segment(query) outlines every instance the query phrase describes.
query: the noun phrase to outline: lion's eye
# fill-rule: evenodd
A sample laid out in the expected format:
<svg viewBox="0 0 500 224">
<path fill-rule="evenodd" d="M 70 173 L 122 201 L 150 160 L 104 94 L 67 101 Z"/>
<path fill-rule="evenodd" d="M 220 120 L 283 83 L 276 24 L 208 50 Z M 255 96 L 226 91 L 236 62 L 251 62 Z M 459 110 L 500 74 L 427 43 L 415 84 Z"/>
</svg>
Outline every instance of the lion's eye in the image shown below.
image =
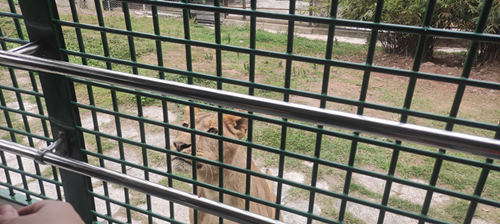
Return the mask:
<svg viewBox="0 0 500 224">
<path fill-rule="evenodd" d="M 211 128 L 207 131 L 214 134 L 217 134 L 218 132 L 219 131 L 215 128 Z"/>
<path fill-rule="evenodd" d="M 189 124 L 185 123 L 183 123 L 182 126 L 187 127 L 189 127 Z"/>
</svg>

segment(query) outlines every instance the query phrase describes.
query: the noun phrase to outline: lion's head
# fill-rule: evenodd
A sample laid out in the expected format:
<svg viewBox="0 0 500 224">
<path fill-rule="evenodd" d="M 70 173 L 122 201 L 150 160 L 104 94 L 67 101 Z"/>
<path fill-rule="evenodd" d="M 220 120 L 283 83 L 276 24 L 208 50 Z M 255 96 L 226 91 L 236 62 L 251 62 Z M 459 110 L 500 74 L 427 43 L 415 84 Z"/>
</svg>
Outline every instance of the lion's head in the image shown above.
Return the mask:
<svg viewBox="0 0 500 224">
<path fill-rule="evenodd" d="M 238 139 L 242 139 L 246 134 L 248 126 L 248 119 L 232 115 L 224 114 L 223 117 L 222 134 L 227 137 Z M 210 137 L 195 135 L 195 140 L 196 156 L 215 161 L 219 161 L 219 145 L 218 140 Z M 209 132 L 217 135 L 220 131 L 218 129 L 218 115 L 214 112 L 202 112 L 197 108 L 193 108 L 195 113 L 195 127 L 197 130 Z M 180 132 L 173 142 L 173 146 L 177 151 L 188 154 L 192 154 L 192 134 L 187 132 Z M 234 158 L 238 153 L 239 149 L 238 145 L 226 142 L 223 143 L 223 159 L 224 163 L 232 164 Z M 181 157 L 174 157 L 173 163 L 174 168 L 179 171 L 189 171 L 192 167 L 192 161 L 189 159 Z M 213 169 L 213 166 L 198 161 L 196 165 L 198 170 L 201 175 L 212 175 L 216 174 L 218 169 Z M 189 107 L 186 107 L 184 114 L 184 121 L 183 126 L 188 127 L 190 124 Z"/>
</svg>

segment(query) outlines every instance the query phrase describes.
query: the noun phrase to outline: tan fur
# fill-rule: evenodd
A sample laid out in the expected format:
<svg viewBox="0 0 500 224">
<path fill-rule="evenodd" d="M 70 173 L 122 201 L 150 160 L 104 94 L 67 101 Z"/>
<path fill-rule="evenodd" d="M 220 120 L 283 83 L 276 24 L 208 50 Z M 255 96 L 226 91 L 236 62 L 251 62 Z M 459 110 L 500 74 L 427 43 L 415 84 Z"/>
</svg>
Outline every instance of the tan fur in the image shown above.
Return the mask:
<svg viewBox="0 0 500 224">
<path fill-rule="evenodd" d="M 228 137 L 241 139 L 245 136 L 248 127 L 248 123 L 247 119 L 231 115 L 223 115 L 223 135 Z M 224 163 L 230 164 L 234 166 L 246 168 L 246 148 L 232 143 L 224 142 L 223 147 Z M 212 138 L 196 135 L 196 152 L 197 156 L 215 161 L 219 161 L 218 154 L 218 140 Z M 250 193 L 252 196 L 272 202 L 277 198 L 272 191 L 272 183 L 264 179 L 252 176 L 251 178 Z M 229 190 L 238 192 L 245 193 L 246 179 L 246 174 L 226 169 L 223 169 L 223 187 Z M 197 162 L 197 170 L 198 180 L 215 186 L 219 186 L 219 167 Z M 207 131 L 213 128 L 217 129 L 218 125 L 218 118 L 216 113 L 201 112 L 196 108 L 194 108 L 196 124 L 195 125 L 196 129 L 203 131 Z M 191 154 L 191 146 L 187 147 L 191 142 L 191 134 L 183 132 L 177 136 L 174 142 L 174 147 L 186 154 Z M 250 211 L 267 217 L 274 218 L 275 211 L 274 208 L 253 202 L 250 202 Z M 224 203 L 238 208 L 244 209 L 245 205 L 245 200 L 231 195 L 224 194 Z M 180 157 L 176 157 L 173 164 L 175 169 L 179 171 L 190 171 L 192 167 L 191 161 L 187 159 L 180 159 Z M 219 193 L 199 186 L 198 191 L 198 195 L 215 201 L 219 201 Z M 202 212 L 198 212 L 198 217 L 199 223 L 206 224 L 219 223 L 218 217 Z M 184 114 L 184 125 L 190 124 L 189 115 L 189 107 L 187 107 Z M 258 172 L 262 172 L 252 159 L 251 169 Z M 191 208 L 190 213 L 191 224 L 193 222 L 193 211 Z M 226 220 L 225 219 L 224 223 L 234 223 Z M 181 147 L 183 144 L 185 148 Z"/>
</svg>

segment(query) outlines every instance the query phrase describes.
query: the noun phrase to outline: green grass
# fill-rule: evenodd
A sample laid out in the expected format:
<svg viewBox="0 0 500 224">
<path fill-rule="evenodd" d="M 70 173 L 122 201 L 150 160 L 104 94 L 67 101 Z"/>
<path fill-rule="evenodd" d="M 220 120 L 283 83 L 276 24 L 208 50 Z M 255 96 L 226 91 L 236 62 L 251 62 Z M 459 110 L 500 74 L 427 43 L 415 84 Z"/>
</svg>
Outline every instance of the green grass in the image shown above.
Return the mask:
<svg viewBox="0 0 500 224">
<path fill-rule="evenodd" d="M 339 213 L 339 212 L 334 205 L 335 202 L 333 198 L 320 195 L 319 198 L 319 202 L 322 206 L 321 216 L 327 217 L 333 219 L 338 219 Z M 353 224 L 366 224 L 363 220 L 358 218 L 354 215 L 349 212 L 345 211 L 345 216 L 344 223 Z"/>
<path fill-rule="evenodd" d="M 445 213 L 448 219 L 450 219 L 457 223 L 459 222 L 463 222 L 464 219 L 469 205 L 469 202 L 461 200 L 454 200 L 454 201 L 444 208 Z"/>
<path fill-rule="evenodd" d="M 237 46 L 248 47 L 249 43 L 249 26 L 222 26 L 222 40 L 223 44 L 229 44 Z M 279 51 L 286 45 L 287 37 L 283 34 L 275 34 L 261 30 L 256 32 L 257 48 L 260 49 Z M 316 40 L 312 41 L 306 38 L 296 37 L 295 42 L 297 47 L 294 52 L 302 55 L 322 57 L 324 54 L 325 41 Z M 121 59 L 130 60 L 130 54 L 127 42 L 126 37 L 120 35 L 108 34 L 108 39 L 110 47 L 110 53 L 112 57 Z M 169 36 L 182 37 L 183 30 L 182 25 L 182 21 L 172 18 L 166 18 L 160 17 L 160 28 L 162 35 Z M 93 31 L 83 31 L 86 52 L 101 55 L 103 51 L 100 34 Z M 214 30 L 191 22 L 191 38 L 197 40 L 214 42 Z M 136 51 L 136 55 L 139 61 L 142 56 L 155 52 L 155 48 L 154 41 L 140 38 L 134 38 Z M 358 54 L 366 50 L 366 46 L 338 43 L 334 50 L 333 54 L 337 57 L 347 55 Z M 151 22 L 151 18 L 141 17 L 133 17 L 133 27 L 134 31 L 149 33 L 153 33 Z M 76 35 L 73 28 L 68 27 L 64 27 L 63 31 L 65 36 L 67 48 L 72 50 L 79 51 Z M 225 57 L 228 52 L 223 52 L 223 60 L 232 64 L 241 66 L 238 70 L 245 70 L 244 66 L 243 59 L 248 62 L 248 55 L 238 53 L 238 57 Z M 105 16 L 105 26 L 117 28 L 124 28 L 124 23 L 119 16 Z M 323 67 L 312 64 L 307 64 L 295 70 L 295 73 L 304 75 L 312 70 L 316 70 L 321 71 Z M 201 59 L 208 63 L 212 63 L 215 59 L 213 49 L 211 53 L 204 52 L 199 56 L 193 54 L 193 59 Z M 184 51 L 184 46 L 175 44 L 170 46 L 170 49 L 164 49 L 164 55 L 168 57 L 168 54 L 173 51 Z M 95 23 L 95 17 L 88 15 L 80 15 L 80 19 L 81 23 Z M 272 70 L 277 64 L 273 63 L 266 64 L 262 62 L 263 66 L 258 67 L 264 71 Z M 89 64 L 93 66 L 104 67 L 104 63 L 93 60 L 89 60 Z M 126 66 L 118 66 L 115 70 L 129 72 Z M 60 15 L 63 20 L 72 20 L 69 15 Z M 79 58 L 74 58 L 70 61 L 79 63 Z M 272 60 L 270 57 L 264 60 Z M 149 62 L 155 64 L 155 61 Z"/>
<path fill-rule="evenodd" d="M 161 167 L 166 167 L 166 154 L 164 153 L 153 151 L 148 151 L 147 153 L 148 161 L 150 164 L 150 166 Z"/>
<path fill-rule="evenodd" d="M 130 204 L 136 206 L 138 206 L 146 203 L 146 196 L 141 192 L 135 190 L 129 189 L 130 199 L 131 200 Z"/>
<path fill-rule="evenodd" d="M 144 193 L 131 189 L 128 190 L 129 195 L 130 205 L 137 207 L 143 205 L 145 205 L 147 201 L 146 199 L 146 195 Z M 131 216 L 133 220 L 134 221 L 147 222 L 147 216 L 144 215 L 144 213 L 138 212 L 134 210 L 131 210 Z M 122 218 L 126 217 L 127 213 L 127 209 L 124 207 L 120 207 L 118 211 L 116 211 L 113 215 L 114 218 L 118 217 L 122 217 Z M 112 186 L 113 188 L 122 189 L 121 186 L 113 185 Z"/>
<path fill-rule="evenodd" d="M 444 161 L 440 174 L 439 183 L 444 186 L 450 186 L 454 189 L 471 193 L 479 177 L 480 169 L 457 163 L 449 162 Z M 411 153 L 401 152 L 396 169 L 397 175 L 406 179 L 415 178 L 429 180 L 434 165 L 435 159 L 416 155 Z M 382 170 L 388 170 L 390 159 L 392 154 L 392 150 L 363 143 L 358 143 L 358 152 L 355 161 L 355 166 L 372 169 L 379 172 Z M 302 131 L 295 129 L 289 128 L 287 133 L 286 142 L 286 149 L 290 151 L 312 156 L 315 147 L 316 133 Z M 323 137 L 321 158 L 343 163 L 347 162 L 351 142 L 350 141 L 329 137 Z M 278 148 L 280 147 L 281 139 L 281 129 L 279 126 L 257 123 L 256 127 L 255 142 Z M 489 182 L 493 187 L 485 189 L 485 193 L 498 200 L 500 196 L 500 188 L 495 186 L 500 186 L 500 180 L 489 178 Z M 268 156 L 265 154 L 261 157 L 264 161 L 265 166 L 272 166 L 278 164 L 278 156 Z M 291 159 L 285 159 L 286 166 L 290 166 L 300 170 L 304 170 L 303 165 L 301 163 Z"/>
<path fill-rule="evenodd" d="M 44 168 L 43 169 L 41 173 L 41 176 L 47 178 L 51 179 L 55 176 L 53 176 L 52 167 L 48 166 Z"/>
<path fill-rule="evenodd" d="M 100 147 L 97 143 L 97 140 L 95 135 L 89 134 L 84 134 L 85 141 L 87 147 L 90 147 L 90 149 L 86 149 L 97 152 L 99 146 L 102 151 L 103 155 L 111 151 L 118 149 L 117 142 L 113 140 L 102 137 L 100 137 Z"/>
<path fill-rule="evenodd" d="M 173 179 L 172 181 L 173 187 L 174 188 L 188 193 L 192 193 L 192 190 L 191 185 L 185 182 Z M 176 172 L 175 175 L 186 178 L 191 178 L 191 175 L 187 173 L 180 172 Z M 168 178 L 162 178 L 158 183 L 165 186 L 168 186 Z"/>
<path fill-rule="evenodd" d="M 392 207 L 393 207 L 407 211 L 418 213 L 422 210 L 422 206 L 411 202 L 411 201 L 404 199 L 403 199 L 390 195 L 388 205 Z M 381 201 L 382 199 L 382 194 L 377 193 L 373 192 L 370 190 L 359 184 L 355 183 L 351 183 L 350 188 L 350 189 L 354 195 L 360 195 L 362 199 L 363 198 L 366 198 L 373 199 L 376 201 Z"/>
<path fill-rule="evenodd" d="M 296 201 L 303 200 L 309 197 L 309 191 L 303 189 L 292 187 L 288 192 L 288 196 L 291 201 Z"/>
<path fill-rule="evenodd" d="M 353 183 L 352 182 L 350 186 L 350 190 L 351 190 L 354 192 L 360 193 L 360 194 L 373 199 L 381 199 L 382 197 L 383 196 L 379 194 L 371 191 L 367 189 L 363 186 L 359 184 Z"/>
</svg>

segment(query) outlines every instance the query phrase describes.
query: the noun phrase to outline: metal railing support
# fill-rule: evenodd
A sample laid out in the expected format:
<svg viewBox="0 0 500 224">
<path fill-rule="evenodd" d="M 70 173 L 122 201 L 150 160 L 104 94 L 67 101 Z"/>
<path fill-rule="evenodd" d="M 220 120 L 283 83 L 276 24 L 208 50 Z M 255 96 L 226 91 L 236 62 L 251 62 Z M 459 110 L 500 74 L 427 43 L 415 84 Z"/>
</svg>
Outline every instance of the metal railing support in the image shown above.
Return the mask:
<svg viewBox="0 0 500 224">
<path fill-rule="evenodd" d="M 51 74 L 48 70 L 47 72 L 39 72 L 39 76 L 51 125 L 51 129 L 54 139 L 58 139 L 59 133 L 64 133 L 67 147 L 65 150 L 68 157 L 74 159 L 87 162 L 86 158 L 80 150 L 84 145 L 82 134 L 76 130 L 75 126 L 80 124 L 79 114 L 76 108 L 72 107 L 70 102 L 76 99 L 73 83 L 65 76 Z M 54 0 L 19 0 L 20 7 L 23 15 L 30 41 L 35 42 L 40 44 L 41 48 L 35 52 L 35 55 L 45 58 L 63 61 L 67 61 L 67 56 L 60 53 L 59 48 L 65 45 L 62 33 L 60 26 L 52 23 L 52 19 L 58 19 L 58 15 Z M 96 217 L 90 212 L 95 208 L 93 199 L 88 192 L 92 186 L 89 178 L 85 176 L 64 170 L 60 171 L 64 192 L 65 200 L 71 204 L 86 223 L 92 223 Z M 23 52 L 33 52 L 31 50 Z"/>
<path fill-rule="evenodd" d="M 41 46 L 36 42 L 30 42 L 26 44 L 15 48 L 10 50 L 8 51 L 22 54 L 33 55 L 37 53 L 40 50 Z"/>
<path fill-rule="evenodd" d="M 283 222 L 275 220 L 224 204 L 178 190 L 137 178 L 121 173 L 92 165 L 84 162 L 64 157 L 53 152 L 51 149 L 56 148 L 60 143 L 60 139 L 44 150 L 39 150 L 8 141 L 0 139 L 0 150 L 28 158 L 33 159 L 38 162 L 53 165 L 72 172 L 90 176 L 102 180 L 111 182 L 137 190 L 151 195 L 157 197 L 177 203 L 202 211 L 206 212 L 240 223 L 270 224 L 272 223 L 279 224 Z"/>
<path fill-rule="evenodd" d="M 367 133 L 398 140 L 407 141 L 442 148 L 460 151 L 500 160 L 500 140 L 425 127 L 411 124 L 397 122 L 337 111 L 322 109 L 315 107 L 291 103 L 219 90 L 176 82 L 103 69 L 60 61 L 52 60 L 10 52 L 0 51 L 0 64 L 13 67 L 35 71 L 52 73 L 76 78 L 80 78 L 142 90 L 212 103 L 222 106 L 227 106 L 250 111 L 312 123 L 331 126 L 363 133 Z"/>
</svg>

